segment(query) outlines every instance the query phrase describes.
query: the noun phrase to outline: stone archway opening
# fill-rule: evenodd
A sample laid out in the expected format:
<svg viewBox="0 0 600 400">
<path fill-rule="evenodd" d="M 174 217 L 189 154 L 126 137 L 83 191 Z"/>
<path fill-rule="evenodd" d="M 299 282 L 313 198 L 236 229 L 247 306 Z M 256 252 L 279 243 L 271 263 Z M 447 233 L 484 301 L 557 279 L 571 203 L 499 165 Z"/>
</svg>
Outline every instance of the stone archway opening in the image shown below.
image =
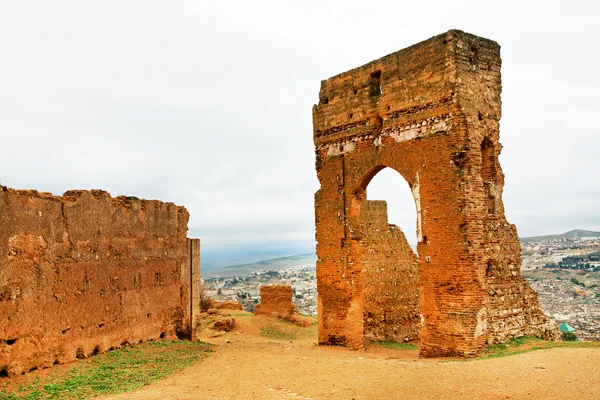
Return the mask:
<svg viewBox="0 0 600 400">
<path fill-rule="evenodd" d="M 385 166 L 367 183 L 366 190 L 366 200 L 371 201 L 384 201 L 387 206 L 387 223 L 396 226 L 400 228 L 414 253 L 417 254 L 417 208 L 415 204 L 415 200 L 410 186 L 400 174 L 391 168 Z"/>
<path fill-rule="evenodd" d="M 497 193 L 496 177 L 497 175 L 496 166 L 498 162 L 496 158 L 496 151 L 493 142 L 486 136 L 481 143 L 481 174 L 486 194 L 485 205 L 488 216 L 496 214 L 496 201 Z"/>
<path fill-rule="evenodd" d="M 362 282 L 363 330 L 365 342 L 380 341 L 394 341 L 403 342 L 417 340 L 420 334 L 421 322 L 419 303 L 419 284 L 418 271 L 419 259 L 416 253 L 417 208 L 410 186 L 400 174 L 391 168 L 376 169 L 375 176 L 368 176 L 356 193 L 358 211 L 356 220 L 351 221 L 359 245 L 361 257 L 360 261 Z M 410 238 L 414 240 L 413 247 L 410 242 Z"/>
</svg>

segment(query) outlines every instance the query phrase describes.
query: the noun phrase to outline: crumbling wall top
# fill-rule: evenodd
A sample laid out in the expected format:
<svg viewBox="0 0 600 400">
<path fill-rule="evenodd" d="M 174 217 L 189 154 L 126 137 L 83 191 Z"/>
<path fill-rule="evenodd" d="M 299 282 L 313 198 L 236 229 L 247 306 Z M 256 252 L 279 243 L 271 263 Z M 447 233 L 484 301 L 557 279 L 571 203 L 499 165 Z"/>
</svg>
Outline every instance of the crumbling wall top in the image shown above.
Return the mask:
<svg viewBox="0 0 600 400">
<path fill-rule="evenodd" d="M 487 116 L 498 120 L 501 114 L 500 103 L 500 47 L 496 42 L 457 30 L 452 30 L 370 62 L 362 66 L 337 75 L 321 82 L 318 104 L 313 107 L 314 142 L 318 145 L 362 135 L 373 130 L 374 126 L 380 125 L 382 129 L 394 125 L 425 119 L 429 116 L 433 117 L 449 112 L 458 105 L 457 111 Z M 480 74 L 481 70 L 489 71 L 489 74 Z M 474 79 L 478 85 L 471 84 Z"/>
</svg>

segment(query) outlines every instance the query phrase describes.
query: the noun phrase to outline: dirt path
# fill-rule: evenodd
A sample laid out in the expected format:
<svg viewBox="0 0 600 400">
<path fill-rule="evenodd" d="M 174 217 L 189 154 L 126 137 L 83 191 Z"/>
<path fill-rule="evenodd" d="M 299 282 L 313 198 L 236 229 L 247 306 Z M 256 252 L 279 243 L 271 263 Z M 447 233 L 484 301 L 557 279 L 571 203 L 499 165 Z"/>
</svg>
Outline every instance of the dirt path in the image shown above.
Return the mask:
<svg viewBox="0 0 600 400">
<path fill-rule="evenodd" d="M 600 399 L 600 349 L 562 348 L 535 351 L 508 357 L 469 361 L 419 360 L 415 351 L 398 351 L 384 349 L 378 346 L 365 352 L 352 351 L 336 347 L 315 346 L 314 328 L 310 336 L 293 340 L 278 340 L 265 338 L 260 335 L 260 327 L 271 323 L 257 317 L 237 319 L 236 329 L 224 336 L 212 340 L 215 352 L 198 364 L 168 378 L 134 392 L 102 399 L 358 399 Z"/>
</svg>

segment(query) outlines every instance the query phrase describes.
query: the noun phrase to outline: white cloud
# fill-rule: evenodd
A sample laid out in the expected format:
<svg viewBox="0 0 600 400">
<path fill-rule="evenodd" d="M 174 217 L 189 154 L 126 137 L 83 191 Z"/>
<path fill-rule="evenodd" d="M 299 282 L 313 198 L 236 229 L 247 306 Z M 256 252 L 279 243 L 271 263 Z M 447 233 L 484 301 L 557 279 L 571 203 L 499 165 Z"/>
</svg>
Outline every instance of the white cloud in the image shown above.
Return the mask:
<svg viewBox="0 0 600 400">
<path fill-rule="evenodd" d="M 310 244 L 313 240 L 313 195 L 318 186 L 314 168 L 311 107 L 317 100 L 321 80 L 456 27 L 495 40 L 502 44 L 503 72 L 502 166 L 506 175 L 505 203 L 508 217 L 523 234 L 540 234 L 574 228 L 600 229 L 598 192 L 600 163 L 597 153 L 600 141 L 595 115 L 600 106 L 597 94 L 600 78 L 596 72 L 599 5 L 582 2 L 499 2 L 493 5 L 476 1 L 413 3 L 390 1 L 306 1 L 299 3 L 260 0 L 206 3 L 191 0 L 170 2 L 148 1 L 10 1 L 0 6 L 0 128 L 1 136 L 0 179 L 4 185 L 61 193 L 70 188 L 102 188 L 112 193 L 159 199 L 185 205 L 191 211 L 190 232 L 203 238 L 203 250 L 221 245 Z"/>
</svg>

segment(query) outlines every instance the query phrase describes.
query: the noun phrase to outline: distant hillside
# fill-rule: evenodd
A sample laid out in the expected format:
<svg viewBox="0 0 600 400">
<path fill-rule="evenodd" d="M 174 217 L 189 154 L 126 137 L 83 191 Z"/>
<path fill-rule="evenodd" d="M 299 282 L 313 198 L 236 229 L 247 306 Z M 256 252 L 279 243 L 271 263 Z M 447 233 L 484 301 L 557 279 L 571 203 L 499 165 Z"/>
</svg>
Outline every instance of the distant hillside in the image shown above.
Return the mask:
<svg viewBox="0 0 600 400">
<path fill-rule="evenodd" d="M 314 252 L 300 254 L 289 256 L 275 257 L 267 252 L 257 252 L 253 254 L 242 253 L 238 254 L 224 253 L 225 255 L 220 258 L 212 254 L 207 257 L 203 256 L 201 268 L 203 275 L 214 276 L 223 276 L 246 275 L 259 270 L 278 270 L 297 265 L 310 264 L 314 264 L 317 258 Z M 577 229 L 561 234 L 529 237 L 521 237 L 520 241 L 525 243 L 535 241 L 582 237 L 600 237 L 600 232 Z M 236 259 L 242 261 L 253 261 L 247 262 L 235 263 Z"/>
<path fill-rule="evenodd" d="M 212 270 L 206 273 L 206 275 L 215 276 L 247 275 L 258 270 L 278 270 L 298 265 L 309 264 L 314 264 L 317 258 L 315 253 L 306 253 L 302 254 L 268 259 L 251 263 L 236 265 Z"/>
<path fill-rule="evenodd" d="M 540 236 L 528 237 L 524 237 L 520 238 L 520 242 L 527 242 L 547 240 L 563 239 L 563 238 L 600 237 L 600 232 L 584 230 L 575 229 L 568 232 L 560 234 Z"/>
<path fill-rule="evenodd" d="M 226 267 L 243 265 L 268 260 L 313 252 L 315 247 L 313 243 L 290 246 L 272 246 L 267 245 L 258 247 L 253 245 L 214 247 L 205 246 L 201 252 L 201 268 L 203 272 L 207 272 L 215 270 L 222 270 Z"/>
</svg>

